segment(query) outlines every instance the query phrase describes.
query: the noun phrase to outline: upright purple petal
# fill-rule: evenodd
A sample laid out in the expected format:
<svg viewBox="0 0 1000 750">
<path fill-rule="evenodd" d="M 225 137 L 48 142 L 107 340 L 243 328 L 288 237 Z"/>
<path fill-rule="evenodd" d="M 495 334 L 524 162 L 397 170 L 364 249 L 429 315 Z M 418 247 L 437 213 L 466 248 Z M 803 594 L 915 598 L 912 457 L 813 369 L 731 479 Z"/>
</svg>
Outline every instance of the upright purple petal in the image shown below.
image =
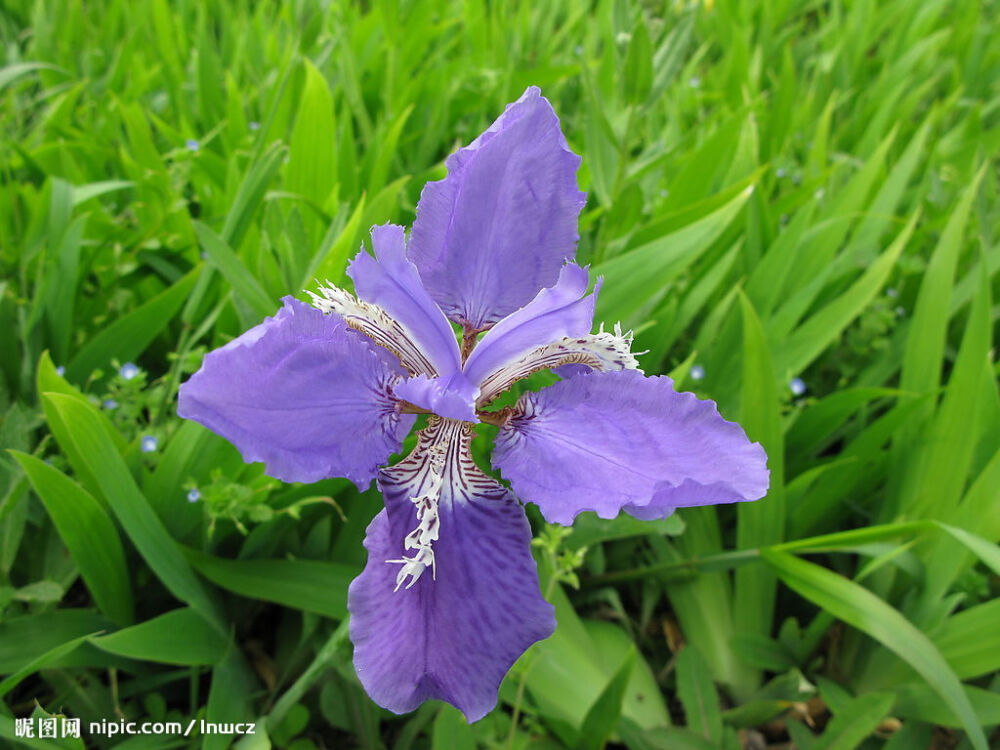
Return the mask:
<svg viewBox="0 0 1000 750">
<path fill-rule="evenodd" d="M 447 159 L 448 176 L 442 181 L 428 183 L 421 194 L 408 251 L 432 296 L 452 320 L 481 331 L 529 302 L 541 289 L 554 284 L 564 261 L 575 257 L 578 236 L 577 219 L 586 199 L 575 181 L 581 158 L 569 150 L 554 111 L 537 87 L 530 87 L 476 140 Z"/>
<path fill-rule="evenodd" d="M 179 390 L 178 415 L 198 422 L 234 443 L 247 462 L 264 461 L 268 475 L 287 481 L 311 482 L 330 477 L 347 477 L 364 489 L 393 452 L 399 451 L 415 417 L 397 413 L 390 389 L 403 372 L 388 352 L 374 346 L 337 317 L 329 316 L 288 296 L 277 314 L 205 357 L 202 366 Z"/>
<path fill-rule="evenodd" d="M 525 393 L 518 402 L 518 413 L 500 431 L 492 460 L 522 500 L 537 503 L 547 521 L 569 525 L 578 513 L 592 509 L 602 518 L 612 518 L 622 509 L 642 518 L 663 518 L 677 507 L 754 500 L 766 494 L 769 476 L 762 446 L 749 441 L 740 425 L 722 419 L 714 403 L 697 399 L 694 394 L 676 392 L 669 377 L 646 377 L 634 370 L 578 374 L 535 393 Z"/>
<path fill-rule="evenodd" d="M 499 685 L 512 664 L 533 643 L 549 636 L 555 628 L 553 608 L 541 597 L 535 564 L 529 550 L 531 532 L 522 509 L 510 492 L 475 467 L 468 450 L 472 435 L 471 426 L 448 420 L 431 419 L 414 452 L 401 463 L 381 472 L 379 481 L 387 506 L 368 527 L 365 545 L 370 555 L 364 571 L 350 586 L 348 600 L 355 667 L 365 689 L 375 702 L 397 713 L 409 712 L 428 699 L 442 699 L 459 708 L 470 722 L 480 719 L 495 706 Z M 404 540 L 413 538 L 418 521 L 415 509 L 428 502 L 435 496 L 436 516 L 426 504 L 421 527 L 430 532 L 429 520 L 437 520 L 431 566 L 421 568 L 417 563 L 401 570 L 400 561 L 418 557 L 420 542 L 405 545 Z"/>
<path fill-rule="evenodd" d="M 531 302 L 506 317 L 494 326 L 475 347 L 465 364 L 464 370 L 469 381 L 478 385 L 498 369 L 509 366 L 537 348 L 566 337 L 582 337 L 588 335 L 592 324 L 597 291 L 584 297 L 588 284 L 588 271 L 570 262 L 564 266 L 555 285 L 539 292 Z"/>
<path fill-rule="evenodd" d="M 349 265 L 347 272 L 354 282 L 356 291 L 361 299 L 382 309 L 406 330 L 433 367 L 436 375 L 447 375 L 461 368 L 461 360 L 456 335 L 444 314 L 424 288 L 416 268 L 406 256 L 406 242 L 403 227 L 387 224 L 373 227 L 371 233 L 375 258 L 362 250 Z"/>
</svg>

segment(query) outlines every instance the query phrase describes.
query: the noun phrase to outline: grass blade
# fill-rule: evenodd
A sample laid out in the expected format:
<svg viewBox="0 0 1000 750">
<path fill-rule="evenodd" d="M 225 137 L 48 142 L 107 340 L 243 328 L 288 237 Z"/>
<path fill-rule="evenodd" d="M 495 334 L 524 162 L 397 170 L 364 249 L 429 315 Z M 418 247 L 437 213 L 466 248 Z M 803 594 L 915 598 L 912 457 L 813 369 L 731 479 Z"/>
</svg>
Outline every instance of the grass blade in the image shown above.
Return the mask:
<svg viewBox="0 0 1000 750">
<path fill-rule="evenodd" d="M 61 472 L 38 458 L 19 452 L 11 452 L 27 476 L 73 558 L 99 609 L 112 621 L 119 625 L 126 625 L 133 621 L 134 611 L 129 572 L 118 532 L 108 515 L 98 502 L 87 492 Z"/>
<path fill-rule="evenodd" d="M 762 549 L 761 554 L 783 582 L 799 594 L 845 622 L 868 635 L 896 654 L 914 668 L 958 718 L 976 750 L 988 750 L 986 738 L 960 681 L 929 638 L 895 609 L 863 587 L 826 569 L 783 552 Z"/>
</svg>

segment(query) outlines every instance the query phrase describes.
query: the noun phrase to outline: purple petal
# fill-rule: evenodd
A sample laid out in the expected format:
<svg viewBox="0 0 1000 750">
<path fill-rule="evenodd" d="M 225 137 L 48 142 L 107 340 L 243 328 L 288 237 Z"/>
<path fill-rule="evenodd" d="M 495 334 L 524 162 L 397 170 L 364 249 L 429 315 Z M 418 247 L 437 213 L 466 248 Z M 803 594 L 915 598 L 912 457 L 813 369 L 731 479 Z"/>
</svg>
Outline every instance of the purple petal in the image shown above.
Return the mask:
<svg viewBox="0 0 1000 750">
<path fill-rule="evenodd" d="M 403 227 L 387 224 L 372 228 L 371 235 L 376 258 L 362 250 L 349 265 L 347 272 L 354 282 L 357 293 L 366 302 L 379 306 L 404 328 L 434 368 L 433 374 L 446 375 L 461 369 L 461 358 L 455 333 L 445 316 L 424 288 L 416 268 L 406 257 L 406 243 Z"/>
<path fill-rule="evenodd" d="M 393 391 L 398 398 L 407 401 L 442 417 L 471 422 L 479 422 L 475 410 L 475 403 L 480 390 L 470 383 L 461 371 L 442 378 L 429 378 L 423 374 L 399 383 Z"/>
<path fill-rule="evenodd" d="M 576 257 L 577 219 L 586 197 L 578 188 L 575 175 L 581 158 L 569 150 L 553 109 L 537 87 L 530 87 L 475 141 L 447 158 L 448 178 L 426 184 L 421 195 L 408 251 L 432 296 L 452 320 L 472 329 L 482 330 L 529 302 L 541 288 L 553 285 L 565 260 Z"/>
<path fill-rule="evenodd" d="M 364 489 L 393 452 L 398 451 L 415 418 L 397 413 L 389 388 L 403 373 L 392 357 L 346 326 L 342 319 L 327 315 L 288 296 L 282 309 L 259 325 L 204 358 L 201 369 L 180 387 L 178 415 L 197 421 L 235 444 L 247 462 L 264 461 L 268 474 L 284 481 L 312 482 L 329 477 L 345 476 Z"/>
<path fill-rule="evenodd" d="M 548 521 L 569 525 L 578 513 L 592 509 L 602 518 L 613 518 L 622 508 L 640 518 L 665 518 L 675 507 L 754 500 L 766 495 L 769 475 L 762 446 L 749 441 L 740 425 L 721 419 L 714 402 L 698 400 L 692 393 L 677 393 L 668 377 L 647 377 L 633 370 L 577 375 L 535 393 L 525 393 L 518 402 L 519 412 L 499 432 L 493 461 L 521 499 L 537 503 Z"/>
<path fill-rule="evenodd" d="M 551 635 L 555 626 L 553 608 L 540 595 L 536 567 L 529 550 L 531 533 L 522 509 L 509 491 L 475 467 L 468 450 L 472 435 L 470 426 L 455 421 L 432 419 L 413 453 L 397 466 L 382 471 L 379 480 L 387 505 L 368 528 L 365 544 L 370 556 L 363 572 L 350 586 L 348 600 L 355 667 L 362 683 L 374 702 L 399 714 L 413 710 L 427 699 L 443 699 L 461 710 L 470 722 L 480 719 L 495 706 L 500 682 L 517 658 L 532 644 Z M 433 488 L 435 475 L 441 480 L 438 498 L 439 535 L 433 542 L 434 567 L 423 571 L 408 587 L 402 585 L 399 564 L 386 561 L 412 557 L 403 542 L 417 523 L 413 499 Z"/>
<path fill-rule="evenodd" d="M 588 285 L 588 271 L 570 262 L 564 266 L 555 285 L 539 292 L 532 301 L 496 324 L 479 342 L 467 360 L 464 370 L 470 382 L 481 385 L 493 372 L 515 363 L 525 355 L 540 347 L 566 337 L 583 337 L 591 330 L 599 282 L 593 294 L 584 296 Z"/>
</svg>

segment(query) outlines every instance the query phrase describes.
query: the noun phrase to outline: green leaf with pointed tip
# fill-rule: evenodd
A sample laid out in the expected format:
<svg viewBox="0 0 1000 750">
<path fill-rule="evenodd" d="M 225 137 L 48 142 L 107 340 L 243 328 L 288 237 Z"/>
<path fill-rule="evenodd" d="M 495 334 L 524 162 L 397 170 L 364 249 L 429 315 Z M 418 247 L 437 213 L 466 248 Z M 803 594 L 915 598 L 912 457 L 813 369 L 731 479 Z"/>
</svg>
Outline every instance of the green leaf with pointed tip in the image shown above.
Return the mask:
<svg viewBox="0 0 1000 750">
<path fill-rule="evenodd" d="M 744 549 L 780 542 L 784 537 L 785 516 L 784 501 L 784 444 L 779 401 L 770 348 L 760 321 L 748 298 L 739 292 L 743 323 L 743 368 L 740 421 L 750 439 L 761 444 L 767 455 L 767 463 L 770 474 L 770 485 L 766 496 L 754 502 L 738 504 L 737 547 Z M 759 566 L 738 569 L 734 596 L 734 621 L 739 629 L 764 636 L 771 630 L 776 588 L 773 572 Z"/>
<path fill-rule="evenodd" d="M 694 732 L 698 733 L 715 746 L 721 743 L 723 731 L 722 717 L 719 700 L 708 664 L 695 646 L 687 645 L 677 657 L 677 694 L 684 711 L 686 725 Z"/>
<path fill-rule="evenodd" d="M 820 606 L 832 615 L 867 634 L 911 665 L 927 682 L 945 705 L 954 712 L 977 750 L 987 750 L 987 743 L 972 706 L 959 680 L 932 642 L 903 615 L 865 588 L 833 572 L 785 553 L 764 549 L 761 554 L 785 584 L 805 598 Z"/>
<path fill-rule="evenodd" d="M 636 316 L 642 308 L 659 297 L 662 292 L 664 284 L 703 254 L 731 223 L 743 208 L 752 191 L 752 187 L 744 190 L 726 204 L 707 216 L 687 226 L 599 264 L 594 270 L 594 276 L 605 276 L 605 284 L 598 298 L 595 319 L 613 323 L 619 320 L 632 325 L 638 322 Z"/>
<path fill-rule="evenodd" d="M 871 302 L 888 278 L 909 241 L 920 215 L 919 210 L 910 219 L 887 250 L 866 270 L 856 282 L 839 296 L 798 326 L 790 336 L 782 342 L 775 361 L 775 370 L 779 375 L 791 377 L 803 372 L 807 366 L 813 362 Z"/>
<path fill-rule="evenodd" d="M 869 693 L 853 698 L 835 714 L 816 743 L 812 746 L 812 750 L 854 750 L 876 729 L 892 708 L 895 698 L 892 693 Z"/>
<path fill-rule="evenodd" d="M 319 614 L 341 620 L 346 614 L 346 594 L 349 583 L 360 572 L 352 566 L 337 563 L 308 560 L 256 559 L 231 560 L 205 554 L 194 550 L 184 549 L 187 559 L 196 570 L 217 585 L 249 598 L 275 602 L 287 607 Z"/>
<path fill-rule="evenodd" d="M 181 665 L 211 665 L 219 662 L 226 652 L 229 640 L 208 625 L 203 617 L 190 608 L 186 607 L 171 611 L 108 635 L 90 638 L 90 642 L 104 651 L 142 661 Z"/>
<path fill-rule="evenodd" d="M 81 636 L 60 644 L 39 656 L 0 682 L 0 700 L 4 697 L 27 677 L 55 662 L 76 649 L 87 640 L 89 636 Z"/>
<path fill-rule="evenodd" d="M 27 475 L 78 568 L 99 609 L 111 620 L 120 625 L 126 625 L 133 620 L 133 604 L 129 572 L 118 532 L 105 510 L 91 495 L 61 472 L 38 458 L 19 452 L 11 452 Z"/>
<path fill-rule="evenodd" d="M 77 382 L 85 382 L 96 369 L 110 367 L 112 360 L 127 361 L 136 360 L 179 312 L 191 293 L 202 270 L 200 266 L 188 273 L 173 285 L 148 300 L 132 311 L 118 318 L 100 331 L 79 350 L 67 366 L 67 376 Z"/>
<path fill-rule="evenodd" d="M 218 631 L 225 633 L 227 629 L 218 606 L 198 579 L 137 486 L 126 464 L 104 429 L 93 407 L 65 394 L 46 393 L 41 396 L 44 402 L 58 414 L 66 428 L 71 444 L 80 454 L 129 538 L 155 574 L 174 596 L 187 603 Z"/>
<path fill-rule="evenodd" d="M 233 288 L 235 292 L 257 317 L 257 321 L 274 313 L 278 305 L 264 290 L 237 255 L 222 238 L 201 222 L 194 222 L 195 231 L 202 247 L 211 261 Z"/>
<path fill-rule="evenodd" d="M 623 663 L 587 712 L 581 727 L 580 740 L 577 746 L 578 750 L 599 750 L 604 747 L 616 727 L 621 716 L 624 697 L 635 665 L 635 650 L 630 648 Z"/>
<path fill-rule="evenodd" d="M 89 410 L 92 416 L 100 425 L 104 435 L 108 438 L 119 453 L 123 453 L 127 447 L 126 441 L 103 412 L 97 410 L 85 396 L 58 374 L 49 354 L 45 351 L 40 358 L 36 381 L 36 386 L 39 393 L 59 393 L 76 399 L 82 408 Z M 49 428 L 72 466 L 77 477 L 86 490 L 103 505 L 106 501 L 99 484 L 84 456 L 83 449 L 78 449 L 72 438 L 69 427 L 49 400 L 42 399 L 42 405 Z"/>
<path fill-rule="evenodd" d="M 305 73 L 304 83 L 295 119 L 285 176 L 285 185 L 288 190 L 300 194 L 322 209 L 330 195 L 337 175 L 336 126 L 333 102 L 329 85 L 321 73 L 307 58 L 302 63 Z"/>
</svg>

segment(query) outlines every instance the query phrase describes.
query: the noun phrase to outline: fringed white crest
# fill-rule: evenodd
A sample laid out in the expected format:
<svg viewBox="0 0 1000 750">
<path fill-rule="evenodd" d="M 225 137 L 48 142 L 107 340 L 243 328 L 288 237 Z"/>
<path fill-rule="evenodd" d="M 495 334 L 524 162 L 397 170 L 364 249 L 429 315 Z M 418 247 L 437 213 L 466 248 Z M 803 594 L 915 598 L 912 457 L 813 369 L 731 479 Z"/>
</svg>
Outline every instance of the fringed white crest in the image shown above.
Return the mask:
<svg viewBox="0 0 1000 750">
<path fill-rule="evenodd" d="M 382 470 L 379 480 L 380 489 L 388 496 L 403 490 L 415 508 L 418 525 L 403 539 L 404 550 L 415 550 L 414 554 L 385 561 L 402 566 L 397 574 L 395 590 L 412 587 L 429 567 L 436 578 L 433 543 L 439 539 L 443 516 L 447 518 L 453 504 L 504 499 L 507 495 L 507 489 L 480 470 L 471 456 L 471 442 L 474 434 L 471 423 L 431 416 L 425 429 L 420 431 L 417 446 L 404 460 L 394 466 Z"/>
<path fill-rule="evenodd" d="M 420 349 L 411 333 L 379 306 L 361 300 L 345 290 L 335 286 L 327 280 L 327 286 L 318 285 L 320 295 L 306 289 L 314 307 L 327 314 L 334 313 L 342 317 L 349 326 L 367 336 L 375 343 L 392 352 L 411 375 L 424 374 L 434 376 L 438 374 Z"/>
<path fill-rule="evenodd" d="M 440 527 L 439 502 L 444 476 L 446 446 L 437 443 L 428 449 L 426 488 L 419 495 L 409 497 L 415 506 L 419 525 L 404 538 L 404 546 L 405 550 L 417 550 L 413 556 L 385 561 L 401 565 L 396 581 L 395 592 L 411 576 L 407 589 L 412 587 L 429 566 L 432 571 L 432 577 L 436 579 L 436 567 L 432 544 L 439 538 Z"/>
<path fill-rule="evenodd" d="M 641 371 L 635 356 L 646 352 L 632 353 L 631 346 L 634 336 L 631 330 L 623 333 L 620 322 L 615 324 L 613 332 L 605 332 L 603 322 L 598 333 L 578 338 L 564 338 L 538 348 L 492 373 L 484 379 L 477 405 L 484 405 L 508 389 L 515 382 L 535 372 L 571 364 L 581 364 L 599 371 L 609 371 L 631 369 Z"/>
</svg>

